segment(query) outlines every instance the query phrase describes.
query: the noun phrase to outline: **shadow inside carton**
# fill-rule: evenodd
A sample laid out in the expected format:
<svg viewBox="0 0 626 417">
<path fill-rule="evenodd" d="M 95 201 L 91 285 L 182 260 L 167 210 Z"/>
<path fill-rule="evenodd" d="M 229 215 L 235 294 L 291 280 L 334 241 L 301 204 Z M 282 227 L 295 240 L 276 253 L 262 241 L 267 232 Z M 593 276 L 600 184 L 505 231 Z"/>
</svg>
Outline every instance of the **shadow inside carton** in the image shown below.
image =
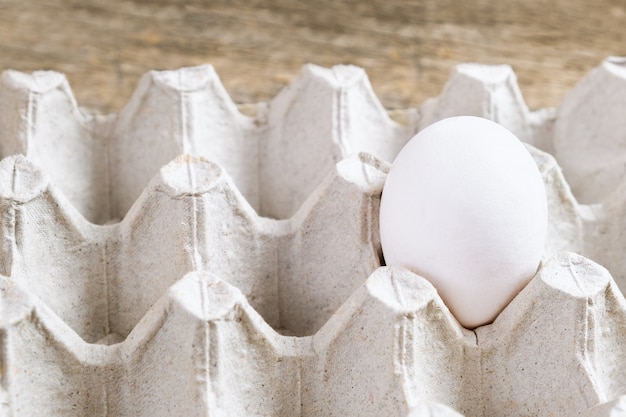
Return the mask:
<svg viewBox="0 0 626 417">
<path fill-rule="evenodd" d="M 121 343 L 125 340 L 125 338 L 115 333 L 109 333 L 107 335 L 95 342 L 95 344 L 104 345 L 108 346 L 115 345 Z"/>
</svg>

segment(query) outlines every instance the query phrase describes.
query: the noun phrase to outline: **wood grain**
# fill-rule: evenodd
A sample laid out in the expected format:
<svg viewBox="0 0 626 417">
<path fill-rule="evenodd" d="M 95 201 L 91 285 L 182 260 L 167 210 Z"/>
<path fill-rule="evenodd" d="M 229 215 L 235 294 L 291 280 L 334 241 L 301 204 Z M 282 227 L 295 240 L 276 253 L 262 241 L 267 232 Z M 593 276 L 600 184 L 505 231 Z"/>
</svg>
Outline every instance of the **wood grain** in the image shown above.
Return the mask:
<svg viewBox="0 0 626 417">
<path fill-rule="evenodd" d="M 36 70 L 53 69 L 66 74 L 81 105 L 102 112 L 117 111 L 125 104 L 143 73 L 151 69 L 170 69 L 203 63 L 213 64 L 234 100 L 241 103 L 269 100 L 299 72 L 302 65 L 310 62 L 325 66 L 349 62 L 365 68 L 376 92 L 387 108 L 401 108 L 418 105 L 425 99 L 439 94 L 454 65 L 461 62 L 506 63 L 513 66 L 526 100 L 532 108 L 558 105 L 564 93 L 606 56 L 624 54 L 626 1 L 545 0 L 473 1 L 434 0 L 414 1 L 335 1 L 255 0 L 175 1 L 73 0 L 0 0 L 0 69 Z"/>
</svg>

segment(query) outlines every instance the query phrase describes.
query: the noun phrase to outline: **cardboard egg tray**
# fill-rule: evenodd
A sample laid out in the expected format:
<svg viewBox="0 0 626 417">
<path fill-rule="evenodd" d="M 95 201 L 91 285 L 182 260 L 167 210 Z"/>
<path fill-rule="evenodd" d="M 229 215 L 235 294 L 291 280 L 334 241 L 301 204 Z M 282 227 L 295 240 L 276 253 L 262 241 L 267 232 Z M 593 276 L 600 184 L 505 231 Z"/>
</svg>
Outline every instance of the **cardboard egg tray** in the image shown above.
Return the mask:
<svg viewBox="0 0 626 417">
<path fill-rule="evenodd" d="M 0 88 L 0 274 L 0 416 L 277 416 L 404 416 L 626 416 L 626 301 L 625 227 L 626 195 L 623 178 L 625 151 L 626 67 L 619 58 L 609 58 L 574 87 L 558 108 L 528 111 L 510 66 L 458 65 L 441 95 L 416 108 L 388 113 L 378 102 L 363 70 L 346 65 L 327 69 L 310 65 L 270 103 L 254 106 L 254 116 L 245 116 L 227 94 L 211 66 L 146 73 L 126 107 L 114 116 L 96 116 L 79 109 L 63 74 L 3 72 Z M 404 269 L 384 266 L 378 235 L 378 207 L 389 163 L 414 132 L 441 118 L 463 114 L 482 116 L 503 124 L 526 142 L 544 178 L 549 202 L 549 233 L 544 259 L 535 277 L 493 323 L 471 331 L 460 327 L 428 281 Z M 574 197 L 559 165 L 567 174 L 583 204 Z"/>
</svg>

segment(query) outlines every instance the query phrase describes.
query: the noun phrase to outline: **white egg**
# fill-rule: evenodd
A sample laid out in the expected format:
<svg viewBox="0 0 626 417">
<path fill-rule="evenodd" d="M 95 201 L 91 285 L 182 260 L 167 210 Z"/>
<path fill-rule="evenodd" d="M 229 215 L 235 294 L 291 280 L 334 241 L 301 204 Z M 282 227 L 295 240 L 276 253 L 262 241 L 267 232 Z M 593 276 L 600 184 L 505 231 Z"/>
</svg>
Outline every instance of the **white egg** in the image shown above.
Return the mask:
<svg viewBox="0 0 626 417">
<path fill-rule="evenodd" d="M 483 118 L 462 116 L 442 120 L 424 129 L 408 142 L 394 161 L 385 183 L 380 210 L 380 230 L 383 253 L 387 265 L 404 267 L 426 278 L 435 286 L 446 305 L 464 327 L 471 329 L 491 322 L 535 274 L 542 256 L 547 232 L 547 199 L 541 175 L 532 157 L 519 139 L 502 126 Z"/>
</svg>

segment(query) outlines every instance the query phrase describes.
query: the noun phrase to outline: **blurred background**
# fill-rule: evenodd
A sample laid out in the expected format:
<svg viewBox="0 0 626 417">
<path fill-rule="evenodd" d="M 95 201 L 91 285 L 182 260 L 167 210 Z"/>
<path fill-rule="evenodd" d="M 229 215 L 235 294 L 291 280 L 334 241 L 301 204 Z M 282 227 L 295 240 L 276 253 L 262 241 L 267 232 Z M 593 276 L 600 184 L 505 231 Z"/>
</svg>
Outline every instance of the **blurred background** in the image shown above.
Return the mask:
<svg viewBox="0 0 626 417">
<path fill-rule="evenodd" d="M 215 67 L 226 88 L 237 103 L 246 103 L 269 100 L 298 73 L 304 63 L 314 63 L 325 66 L 350 63 L 365 68 L 383 105 L 390 109 L 412 107 L 440 93 L 454 65 L 461 62 L 512 65 L 525 98 L 531 109 L 558 105 L 564 94 L 580 79 L 607 56 L 625 54 L 626 0 L 550 0 L 458 1 L 451 0 L 387 1 L 202 0 L 144 1 L 112 0 L 0 0 L 0 68 L 27 71 L 53 69 L 66 74 L 80 105 L 99 112 L 116 112 L 127 102 L 141 75 L 151 69 L 170 69 L 207 63 Z"/>
</svg>

